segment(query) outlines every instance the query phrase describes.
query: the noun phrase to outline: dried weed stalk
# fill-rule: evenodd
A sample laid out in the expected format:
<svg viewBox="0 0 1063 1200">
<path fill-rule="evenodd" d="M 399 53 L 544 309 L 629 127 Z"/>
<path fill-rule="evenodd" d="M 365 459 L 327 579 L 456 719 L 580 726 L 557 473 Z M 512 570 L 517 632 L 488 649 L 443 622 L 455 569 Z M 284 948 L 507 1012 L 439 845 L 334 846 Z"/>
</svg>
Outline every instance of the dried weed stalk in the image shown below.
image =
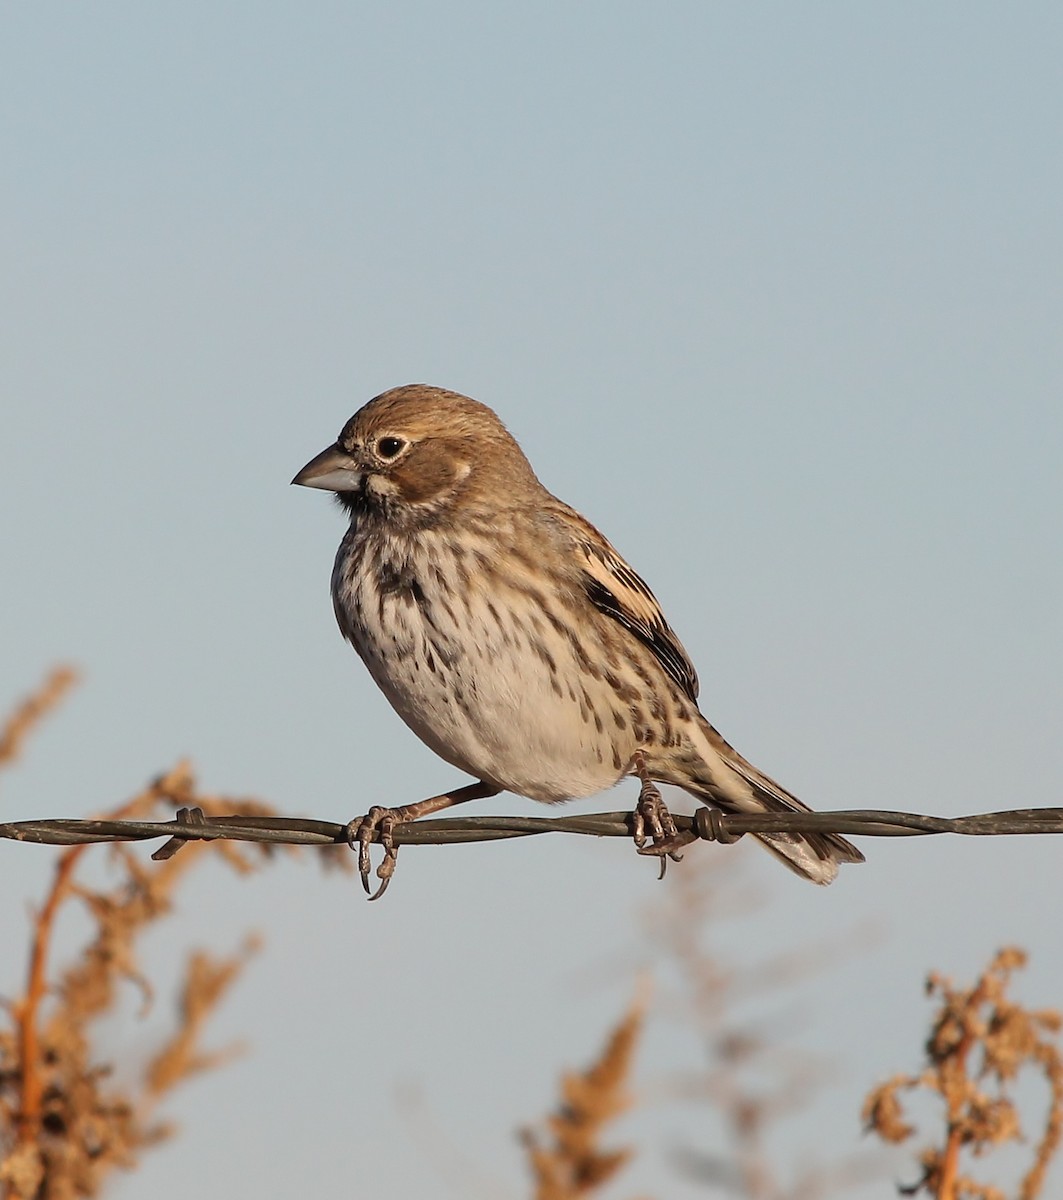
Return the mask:
<svg viewBox="0 0 1063 1200">
<path fill-rule="evenodd" d="M 660 965 L 675 981 L 660 1006 L 697 1031 L 704 1048 L 704 1063 L 667 1083 L 665 1093 L 669 1099 L 704 1105 L 724 1126 L 712 1144 L 680 1147 L 674 1158 L 683 1175 L 712 1189 L 753 1200 L 817 1200 L 867 1182 L 879 1172 L 877 1156 L 840 1154 L 835 1162 L 811 1160 L 784 1172 L 773 1160 L 774 1133 L 787 1116 L 803 1111 L 832 1075 L 829 1064 L 789 1043 L 787 1037 L 801 1027 L 788 996 L 789 990 L 867 944 L 874 932 L 862 927 L 829 942 L 809 943 L 751 964 L 736 964 L 713 946 L 713 937 L 728 919 L 747 919 L 763 899 L 744 879 L 746 856 L 736 849 L 704 869 L 687 862 L 670 877 L 670 886 L 646 913 L 647 939 Z"/>
<path fill-rule="evenodd" d="M 535 1185 L 534 1200 L 573 1200 L 593 1194 L 610 1182 L 631 1157 L 631 1149 L 605 1150 L 599 1144 L 604 1127 L 633 1105 L 627 1086 L 634 1050 L 640 1034 L 644 1015 L 644 1004 L 637 1000 L 612 1032 L 599 1059 L 584 1072 L 562 1077 L 562 1103 L 557 1112 L 546 1119 L 547 1140 L 532 1130 L 521 1131 Z"/>
<path fill-rule="evenodd" d="M 52 711 L 78 681 L 78 674 L 72 667 L 64 665 L 54 668 L 39 687 L 16 706 L 0 728 L 0 768 L 10 765 L 19 755 L 26 738 L 48 713 Z"/>
<path fill-rule="evenodd" d="M 944 1147 L 930 1146 L 919 1155 L 923 1173 L 917 1184 L 901 1189 L 904 1195 L 927 1194 L 941 1200 L 1005 1200 L 1005 1192 L 961 1172 L 961 1155 L 979 1156 L 1006 1142 L 1023 1140 L 1019 1114 L 1010 1092 L 1022 1068 L 1029 1067 L 1044 1077 L 1050 1093 L 1049 1112 L 1031 1164 L 1016 1192 L 1018 1200 L 1031 1200 L 1042 1193 L 1047 1166 L 1058 1148 L 1063 1127 L 1063 1059 L 1056 1038 L 1063 1020 L 1056 1010 L 1029 1011 L 1006 996 L 1012 973 L 1026 964 L 1026 952 L 1013 947 L 1001 950 L 971 989 L 961 989 L 935 973 L 927 979 L 927 992 L 942 999 L 926 1048 L 928 1066 L 920 1075 L 899 1075 L 874 1089 L 866 1099 L 863 1115 L 868 1128 L 887 1142 L 901 1143 L 915 1136 L 916 1130 L 906 1119 L 900 1093 L 921 1088 L 939 1094 L 945 1107 Z"/>
<path fill-rule="evenodd" d="M 92 1045 L 93 1023 L 117 1007 L 122 983 L 134 983 L 148 1004 L 153 991 L 137 966 L 136 943 L 152 924 L 170 911 L 175 888 L 191 867 L 207 854 L 218 854 L 237 871 L 246 872 L 270 853 L 269 848 L 194 841 L 168 861 L 149 865 L 123 845 L 109 850 L 119 878 L 112 886 L 90 887 L 77 876 L 88 846 L 71 847 L 58 855 L 50 888 L 33 918 L 26 978 L 20 994 L 3 1002 L 10 1024 L 0 1030 L 0 1194 L 8 1200 L 66 1200 L 97 1195 L 111 1171 L 133 1167 L 140 1151 L 170 1136 L 173 1129 L 155 1115 L 159 1103 L 177 1084 L 226 1060 L 234 1051 L 205 1051 L 200 1044 L 204 1025 L 255 949 L 253 938 L 231 956 L 215 959 L 201 951 L 189 956 L 180 987 L 177 1027 L 136 1074 L 127 1063 L 106 1062 Z M 199 795 L 190 768 L 182 763 L 109 815 L 122 818 L 148 817 L 183 806 L 198 805 L 208 812 L 260 814 L 269 811 L 262 803 Z M 73 672 L 57 670 L 35 695 L 18 707 L 0 731 L 0 761 L 11 761 L 29 732 L 73 682 Z M 66 906 L 79 903 L 93 922 L 90 939 L 73 961 L 59 968 L 50 959 L 56 923 Z"/>
</svg>

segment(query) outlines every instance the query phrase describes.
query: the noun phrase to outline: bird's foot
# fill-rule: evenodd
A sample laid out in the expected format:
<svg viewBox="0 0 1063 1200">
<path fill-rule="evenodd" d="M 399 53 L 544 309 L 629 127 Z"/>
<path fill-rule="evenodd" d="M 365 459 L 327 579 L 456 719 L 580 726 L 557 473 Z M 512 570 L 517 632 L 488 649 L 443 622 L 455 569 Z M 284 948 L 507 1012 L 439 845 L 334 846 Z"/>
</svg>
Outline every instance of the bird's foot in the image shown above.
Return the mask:
<svg viewBox="0 0 1063 1200">
<path fill-rule="evenodd" d="M 385 892 L 396 868 L 398 847 L 395 841 L 395 827 L 468 801 L 495 795 L 502 789 L 482 781 L 414 803 L 398 807 L 372 807 L 366 815 L 350 822 L 346 830 L 346 839 L 350 848 L 358 850 L 358 869 L 362 884 L 370 900 L 379 899 Z M 372 867 L 369 847 L 375 840 L 384 848 L 384 858 L 375 871 L 381 885 L 371 893 L 370 878 Z"/>
<path fill-rule="evenodd" d="M 633 814 L 633 838 L 639 855 L 658 856 L 660 863 L 659 878 L 663 878 L 669 861 L 681 861 L 680 849 L 689 843 L 690 839 L 680 834 L 658 788 L 648 777 L 643 776 L 639 799 Z"/>
<path fill-rule="evenodd" d="M 362 885 L 370 900 L 379 899 L 387 889 L 396 867 L 398 848 L 394 840 L 394 829 L 396 825 L 411 818 L 407 808 L 387 808 L 374 805 L 366 815 L 351 822 L 347 828 L 347 840 L 352 850 L 358 849 L 358 869 Z M 377 840 L 384 849 L 384 857 L 375 873 L 380 882 L 379 887 L 373 892 L 369 881 L 372 868 L 369 846 Z"/>
</svg>

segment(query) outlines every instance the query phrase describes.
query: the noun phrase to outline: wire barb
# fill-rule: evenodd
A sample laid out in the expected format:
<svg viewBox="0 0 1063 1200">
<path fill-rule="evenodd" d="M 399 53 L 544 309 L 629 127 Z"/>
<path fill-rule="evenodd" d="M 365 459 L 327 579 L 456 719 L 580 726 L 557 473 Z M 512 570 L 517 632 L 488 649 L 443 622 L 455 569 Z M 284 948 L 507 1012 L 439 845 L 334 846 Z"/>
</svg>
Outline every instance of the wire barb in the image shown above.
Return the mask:
<svg viewBox="0 0 1063 1200">
<path fill-rule="evenodd" d="M 694 813 L 693 822 L 693 831 L 700 839 L 714 841 L 721 844 L 732 844 L 736 842 L 744 835 L 740 832 L 730 832 L 724 823 L 725 815 L 720 810 L 703 807 Z"/>
</svg>

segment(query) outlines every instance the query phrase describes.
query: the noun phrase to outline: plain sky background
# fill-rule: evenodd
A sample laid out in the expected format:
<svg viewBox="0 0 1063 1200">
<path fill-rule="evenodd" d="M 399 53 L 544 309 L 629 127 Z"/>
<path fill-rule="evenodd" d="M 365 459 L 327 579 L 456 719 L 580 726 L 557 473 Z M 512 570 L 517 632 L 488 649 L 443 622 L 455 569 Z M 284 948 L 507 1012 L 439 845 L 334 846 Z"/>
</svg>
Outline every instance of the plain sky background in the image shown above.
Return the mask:
<svg viewBox="0 0 1063 1200">
<path fill-rule="evenodd" d="M 550 487 L 593 519 L 651 582 L 700 669 L 704 711 L 741 750 L 815 806 L 903 808 L 945 815 L 1063 802 L 1063 151 L 1063 9 L 1057 4 L 357 4 L 5 4 L 0 12 L 0 322 L 3 420 L 0 441 L 0 704 L 11 705 L 58 659 L 80 664 L 86 682 L 2 781 L 4 819 L 90 815 L 189 754 L 207 791 L 262 795 L 284 812 L 345 821 L 375 803 L 410 801 L 460 782 L 400 725 L 334 627 L 327 584 L 343 521 L 326 497 L 287 484 L 366 399 L 391 385 L 422 380 L 471 393 L 499 410 Z M 192 941 L 227 950 L 253 925 L 268 945 L 217 1019 L 212 1039 L 246 1038 L 249 1057 L 183 1091 L 172 1108 L 185 1130 L 114 1195 L 521 1196 L 527 1192 L 514 1131 L 555 1103 L 559 1070 L 587 1062 L 633 991 L 634 965 L 650 958 L 645 912 L 671 886 L 625 845 L 542 838 L 515 845 L 404 851 L 389 896 L 367 906 L 355 881 L 285 864 L 248 883 L 205 871 L 147 955 L 161 976 Z M 874 1082 L 917 1065 L 930 1011 L 920 989 L 928 968 L 969 979 L 1001 944 L 1019 942 L 1034 956 L 1017 992 L 1036 1006 L 1063 1006 L 1061 842 L 1050 839 L 866 842 L 867 862 L 820 891 L 753 851 L 701 847 L 682 866 L 697 872 L 741 853 L 762 907 L 714 935 L 736 961 L 752 962 L 873 925 L 881 935 L 793 995 L 796 1041 L 831 1061 L 835 1081 L 778 1130 L 776 1167 L 859 1148 L 859 1103 Z M 615 1195 L 704 1196 L 669 1171 L 677 1141 L 722 1150 L 711 1116 L 657 1102 L 615 1130 L 641 1151 Z M 0 845 L 0 991 L 17 986 L 28 903 L 48 882 L 52 850 Z M 648 1032 L 637 1080 L 655 1097 L 666 1074 L 704 1061 L 695 1032 L 660 1018 Z M 146 1023 L 110 1031 L 116 1053 L 135 1059 L 168 1015 L 163 1001 Z M 485 1180 L 454 1184 L 428 1128 Z M 531 802 L 502 797 L 477 811 L 541 813 Z M 628 806 L 629 786 L 579 809 Z M 860 1195 L 894 1196 L 890 1172 Z M 412 1119 L 401 1097 L 413 1090 L 427 1115 Z"/>
</svg>

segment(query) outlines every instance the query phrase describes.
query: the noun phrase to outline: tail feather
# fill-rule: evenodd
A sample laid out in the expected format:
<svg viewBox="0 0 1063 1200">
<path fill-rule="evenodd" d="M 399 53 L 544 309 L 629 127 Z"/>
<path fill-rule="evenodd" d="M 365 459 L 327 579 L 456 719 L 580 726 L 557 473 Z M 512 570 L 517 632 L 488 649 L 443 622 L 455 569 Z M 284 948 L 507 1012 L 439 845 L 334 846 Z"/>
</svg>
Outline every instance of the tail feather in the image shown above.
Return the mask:
<svg viewBox="0 0 1063 1200">
<path fill-rule="evenodd" d="M 805 812 L 813 810 L 741 756 L 706 721 L 705 728 L 716 761 L 724 770 L 713 769 L 716 763 L 707 763 L 709 777 L 695 787 L 686 784 L 686 789 L 699 799 L 725 812 L 755 811 L 772 812 Z M 795 873 L 818 884 L 829 884 L 836 877 L 839 864 L 864 862 L 864 855 L 842 835 L 827 833 L 789 834 L 785 833 L 766 833 L 753 835 L 771 852 Z"/>
</svg>

